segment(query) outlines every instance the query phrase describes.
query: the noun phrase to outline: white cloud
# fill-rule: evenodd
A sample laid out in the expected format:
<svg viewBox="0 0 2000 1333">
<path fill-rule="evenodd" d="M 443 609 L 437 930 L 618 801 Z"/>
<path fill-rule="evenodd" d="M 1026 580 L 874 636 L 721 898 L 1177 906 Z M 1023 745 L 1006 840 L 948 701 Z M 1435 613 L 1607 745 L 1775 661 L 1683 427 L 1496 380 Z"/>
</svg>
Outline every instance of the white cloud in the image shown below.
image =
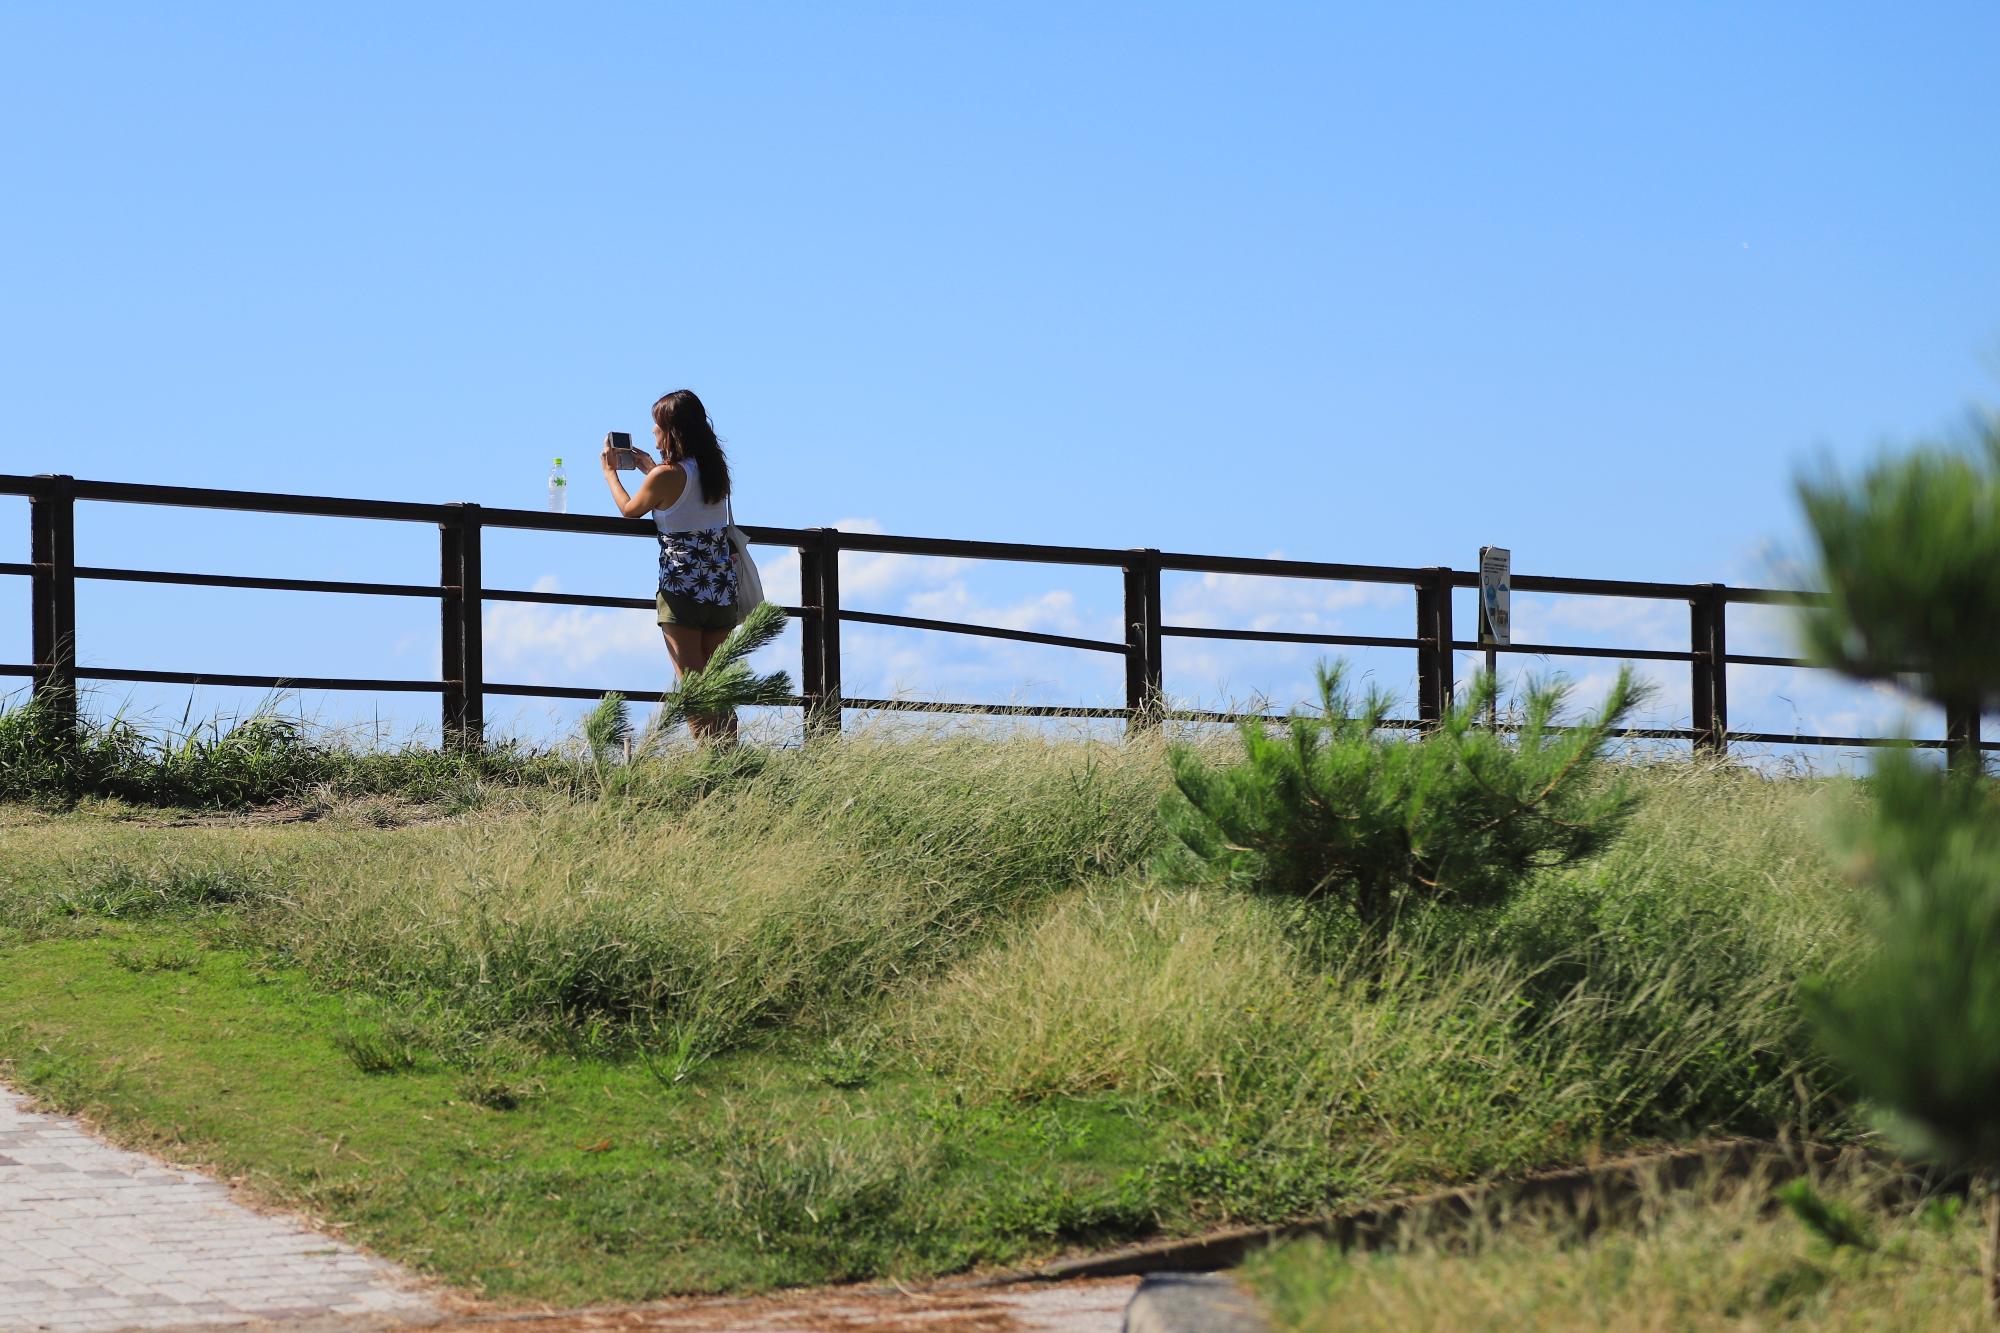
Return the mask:
<svg viewBox="0 0 2000 1333">
<path fill-rule="evenodd" d="M 573 683 L 577 671 L 608 664 L 649 669 L 655 675 L 668 667 L 664 646 L 651 611 L 562 606 L 536 603 L 498 602 L 487 604 L 484 616 L 484 646 L 489 675 L 497 665 L 528 684 Z M 544 575 L 533 582 L 531 592 L 561 592 L 556 577 Z"/>
<path fill-rule="evenodd" d="M 1800 654 L 1799 610 L 1793 607 L 1753 604 L 1731 605 L 1725 618 L 1730 651 L 1740 654 L 1771 656 L 1794 656 Z"/>
<path fill-rule="evenodd" d="M 959 559 L 851 551 L 841 554 L 840 583 L 843 598 L 882 596 L 910 586 L 933 586 L 957 576 L 967 563 Z M 883 530 L 882 524 L 873 518 L 844 518 L 831 525 L 843 532 L 880 535 Z"/>
<path fill-rule="evenodd" d="M 941 586 L 914 591 L 905 598 L 901 613 L 917 617 L 955 621 L 1034 632 L 1085 636 L 1086 629 L 1073 593 L 1065 589 L 1055 589 L 1008 604 L 995 606 L 975 597 L 961 580 L 954 579 Z M 1089 627 L 1103 638 L 1116 639 L 1117 616 L 1092 618 L 1102 622 Z"/>
<path fill-rule="evenodd" d="M 1167 577 L 1165 619 L 1168 625 L 1275 632 L 1400 636 L 1412 633 L 1413 593 L 1407 586 L 1215 573 Z M 1333 657 L 1347 660 L 1356 686 L 1377 684 L 1404 698 L 1414 692 L 1415 663 L 1414 650 L 1358 649 L 1306 644 L 1264 644 L 1168 637 L 1166 683 L 1169 697 L 1180 706 L 1219 710 L 1280 709 L 1313 701 L 1313 665 Z M 1268 558 L 1285 558 L 1274 550 Z"/>
<path fill-rule="evenodd" d="M 1686 602 L 1651 599 L 1522 593 L 1512 596 L 1513 638 L 1519 642 L 1617 647 L 1646 650 L 1686 650 L 1690 640 L 1690 613 Z M 1462 637 L 1472 638 L 1471 626 L 1462 631 Z"/>
<path fill-rule="evenodd" d="M 847 691 L 858 696 L 944 699 L 989 702 L 1101 705 L 1122 702 L 1122 660 L 1109 654 L 930 631 L 892 629 L 855 624 L 844 630 L 844 675 Z M 898 613 L 916 617 L 1120 642 L 1117 611 L 1085 612 L 1069 589 L 1052 589 L 1007 602 L 991 603 L 975 595 L 961 579 L 952 578 L 935 587 L 914 589 L 903 598 Z"/>
<path fill-rule="evenodd" d="M 929 587 L 948 581 L 962 570 L 966 561 L 890 553 L 844 551 L 840 561 L 840 582 L 843 601 L 874 598 L 912 586 Z M 768 598 L 783 604 L 798 605 L 801 597 L 801 559 L 794 547 L 775 552 L 771 547 L 753 548 Z M 842 532 L 879 535 L 883 526 L 875 519 L 849 517 L 831 525 Z"/>
<path fill-rule="evenodd" d="M 801 598 L 801 564 L 798 552 L 794 548 L 774 556 L 767 556 L 757 548 L 752 548 L 752 556 L 756 561 L 767 599 L 782 605 L 799 605 Z"/>
<path fill-rule="evenodd" d="M 850 626 L 844 638 L 844 687 L 849 696 L 993 703 L 1092 706 L 1117 706 L 1123 703 L 1123 660 L 1108 654 L 913 631 Z"/>
<path fill-rule="evenodd" d="M 1192 579 L 1176 578 L 1165 599 L 1168 622 L 1200 628 L 1224 628 L 1311 633 L 1378 632 L 1344 627 L 1351 612 L 1383 612 L 1411 606 L 1413 592 L 1404 586 L 1267 577 L 1254 575 L 1206 573 Z M 1269 558 L 1282 560 L 1282 553 L 1273 553 Z"/>
</svg>

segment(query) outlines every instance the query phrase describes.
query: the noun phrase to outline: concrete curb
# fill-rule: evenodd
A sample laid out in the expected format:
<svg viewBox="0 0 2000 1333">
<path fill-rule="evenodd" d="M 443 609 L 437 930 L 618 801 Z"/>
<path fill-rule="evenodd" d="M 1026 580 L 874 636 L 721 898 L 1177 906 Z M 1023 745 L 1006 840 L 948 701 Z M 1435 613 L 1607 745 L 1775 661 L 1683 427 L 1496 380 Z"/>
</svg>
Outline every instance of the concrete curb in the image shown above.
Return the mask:
<svg viewBox="0 0 2000 1333">
<path fill-rule="evenodd" d="M 1375 1249 L 1415 1227 L 1434 1232 L 1474 1223 L 1496 1223 L 1524 1207 L 1564 1212 L 1591 1229 L 1635 1207 L 1649 1193 L 1687 1188 L 1706 1179 L 1739 1179 L 1758 1171 L 1774 1184 L 1846 1162 L 1887 1160 L 1855 1149 L 1845 1152 L 1825 1145 L 1730 1139 L 1406 1198 L 1288 1224 L 1228 1229 L 1191 1238 L 1145 1243 L 980 1280 L 995 1285 L 1034 1281 L 1059 1282 L 1076 1278 L 1212 1272 L 1237 1266 L 1247 1254 L 1283 1240 L 1301 1237 L 1327 1238 L 1345 1248 Z"/>
<path fill-rule="evenodd" d="M 1229 1278 L 1215 1275 L 1157 1274 L 1145 1278 L 1127 1306 L 1123 1327 L 1125 1333 L 1267 1333 L 1270 1327 L 1254 1300 Z"/>
</svg>

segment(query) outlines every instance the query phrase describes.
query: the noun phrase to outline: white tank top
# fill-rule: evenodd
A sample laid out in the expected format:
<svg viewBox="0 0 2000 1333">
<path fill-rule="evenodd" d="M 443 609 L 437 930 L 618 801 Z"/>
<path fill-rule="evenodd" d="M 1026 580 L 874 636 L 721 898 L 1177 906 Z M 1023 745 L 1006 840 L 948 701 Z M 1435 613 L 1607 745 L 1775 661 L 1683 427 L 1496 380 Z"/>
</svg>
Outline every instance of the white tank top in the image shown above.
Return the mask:
<svg viewBox="0 0 2000 1333">
<path fill-rule="evenodd" d="M 709 505 L 703 499 L 698 464 L 692 457 L 681 460 L 680 464 L 687 480 L 679 497 L 670 506 L 652 511 L 652 517 L 659 532 L 664 534 L 707 531 L 725 527 L 728 521 L 726 501 Z"/>
</svg>

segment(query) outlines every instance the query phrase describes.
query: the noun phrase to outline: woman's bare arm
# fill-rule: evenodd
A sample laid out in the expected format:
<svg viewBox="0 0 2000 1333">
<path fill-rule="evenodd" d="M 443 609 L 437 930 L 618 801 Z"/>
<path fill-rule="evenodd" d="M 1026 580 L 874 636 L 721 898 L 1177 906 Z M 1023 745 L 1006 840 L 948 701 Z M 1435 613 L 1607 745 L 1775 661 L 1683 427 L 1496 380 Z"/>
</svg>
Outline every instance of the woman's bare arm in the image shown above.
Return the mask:
<svg viewBox="0 0 2000 1333">
<path fill-rule="evenodd" d="M 662 464 L 651 469 L 635 492 L 628 493 L 613 464 L 611 447 L 607 444 L 601 456 L 603 471 L 614 502 L 622 515 L 637 518 L 657 509 L 669 506 L 678 499 L 686 484 L 686 472 L 675 463 Z"/>
</svg>

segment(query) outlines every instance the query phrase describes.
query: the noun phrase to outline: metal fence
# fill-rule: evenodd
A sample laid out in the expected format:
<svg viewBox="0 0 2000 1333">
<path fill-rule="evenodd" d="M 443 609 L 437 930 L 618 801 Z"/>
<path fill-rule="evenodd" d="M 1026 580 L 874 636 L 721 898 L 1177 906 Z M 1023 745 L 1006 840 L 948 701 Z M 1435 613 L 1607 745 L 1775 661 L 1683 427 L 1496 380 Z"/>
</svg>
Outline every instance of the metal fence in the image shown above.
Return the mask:
<svg viewBox="0 0 2000 1333">
<path fill-rule="evenodd" d="M 31 553 L 27 563 L 0 563 L 0 576 L 24 576 L 31 582 L 32 662 L 0 665 L 0 676 L 30 676 L 35 690 L 73 707 L 78 680 L 327 690 L 437 693 L 445 737 L 454 744 L 476 743 L 482 737 L 487 695 L 593 699 L 613 690 L 635 701 L 658 702 L 659 691 L 538 685 L 485 678 L 481 608 L 493 601 L 652 610 L 650 599 L 486 587 L 481 576 L 481 535 L 490 528 L 652 537 L 656 529 L 645 520 L 488 508 L 469 503 L 429 504 L 80 480 L 60 475 L 0 476 L 0 492 L 30 499 Z M 1487 651 L 1489 646 L 1455 637 L 1451 590 L 1477 587 L 1477 572 L 1440 567 L 1401 567 L 897 536 L 750 526 L 753 543 L 795 548 L 801 560 L 801 605 L 784 608 L 802 627 L 799 706 L 811 732 L 839 731 L 844 710 L 905 710 L 1062 718 L 1110 718 L 1143 728 L 1163 718 L 1232 722 L 1237 714 L 1168 708 L 1161 645 L 1168 638 L 1414 650 L 1417 670 L 1416 716 L 1387 723 L 1408 729 L 1432 725 L 1453 695 L 1453 653 Z M 438 680 L 256 675 L 77 665 L 76 590 L 80 580 L 435 599 L 439 603 L 443 650 Z M 434 582 L 391 583 L 279 578 L 78 565 L 74 513 L 78 502 L 149 505 L 436 525 L 440 565 Z M 840 602 L 839 557 L 846 551 L 1119 569 L 1123 578 L 1123 640 L 1110 641 L 844 608 Z M 1125 707 L 1072 707 L 847 697 L 841 685 L 841 624 L 881 625 L 1038 644 L 1123 657 Z M 1668 650 L 1515 643 L 1498 653 L 1687 663 L 1690 673 L 1693 724 L 1686 728 L 1635 728 L 1626 736 L 1691 742 L 1699 750 L 1720 754 L 1732 742 L 1852 747 L 1891 744 L 1885 738 L 1730 731 L 1726 666 L 1805 667 L 1803 659 L 1728 652 L 1727 613 L 1732 604 L 1808 605 L 1814 595 L 1795 591 L 1516 574 L 1511 587 L 1522 592 L 1683 602 L 1691 614 L 1688 648 Z M 1407 637 L 1193 627 L 1163 623 L 1162 573 L 1172 571 L 1398 585 L 1415 589 L 1415 624 Z M 1949 715 L 1946 736 L 1916 743 L 1970 752 L 2000 747 L 1980 739 L 1977 713 Z"/>
</svg>

